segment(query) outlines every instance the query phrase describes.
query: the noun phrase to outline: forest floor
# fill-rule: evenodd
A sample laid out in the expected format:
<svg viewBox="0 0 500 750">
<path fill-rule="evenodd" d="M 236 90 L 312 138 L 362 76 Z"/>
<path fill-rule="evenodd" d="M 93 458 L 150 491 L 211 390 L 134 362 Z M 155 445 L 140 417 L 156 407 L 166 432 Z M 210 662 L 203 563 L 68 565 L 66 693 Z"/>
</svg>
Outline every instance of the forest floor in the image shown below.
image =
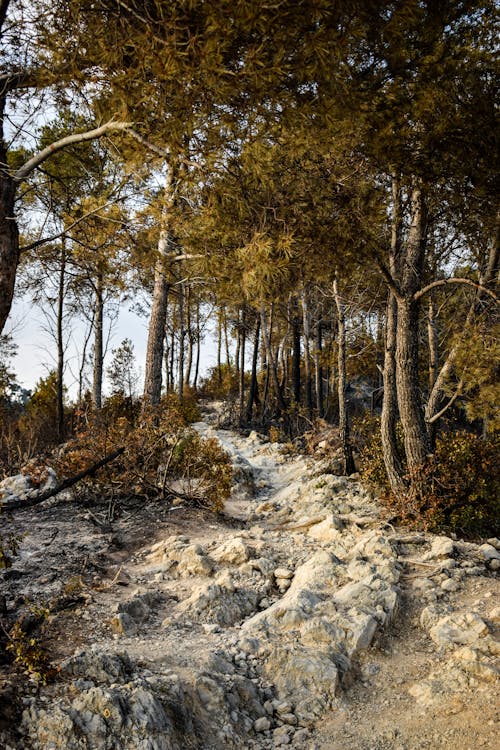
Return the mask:
<svg viewBox="0 0 500 750">
<path fill-rule="evenodd" d="M 15 563 L 0 577 L 0 595 L 5 596 L 6 620 L 25 612 L 25 624 L 37 619 L 32 605 L 51 610 L 40 635 L 53 663 L 64 666 L 55 682 L 45 686 L 15 673 L 11 664 L 0 665 L 0 743 L 3 748 L 44 750 L 82 748 L 149 750 L 299 747 L 308 750 L 472 750 L 497 747 L 499 725 L 498 680 L 500 585 L 496 576 L 498 539 L 485 546 L 396 528 L 387 523 L 377 502 L 354 480 L 327 475 L 324 462 L 310 458 L 286 456 L 278 445 L 265 442 L 256 434 L 245 437 L 202 423 L 197 426 L 202 434 L 215 435 L 234 458 L 238 483 L 221 516 L 186 506 L 123 504 L 112 519 L 107 505 L 87 507 L 57 499 L 2 520 L 21 540 Z M 160 723 L 154 697 L 160 695 L 166 716 Z M 119 704 L 122 718 L 113 725 L 113 712 Z M 105 665 L 103 654 L 123 661 Z M 125 655 L 132 665 L 121 675 Z M 142 691 L 140 712 L 136 706 L 139 687 Z M 340 571 L 333 581 L 330 570 Z"/>
</svg>

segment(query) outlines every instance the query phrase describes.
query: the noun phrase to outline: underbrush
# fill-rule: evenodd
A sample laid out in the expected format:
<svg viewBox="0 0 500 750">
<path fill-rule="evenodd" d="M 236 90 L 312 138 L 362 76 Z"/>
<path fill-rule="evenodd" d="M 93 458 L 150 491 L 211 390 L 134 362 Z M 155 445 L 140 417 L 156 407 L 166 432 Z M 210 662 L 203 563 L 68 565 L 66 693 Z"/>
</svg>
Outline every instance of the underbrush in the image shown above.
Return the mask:
<svg viewBox="0 0 500 750">
<path fill-rule="evenodd" d="M 78 432 L 76 439 L 68 443 L 53 462 L 53 466 L 60 479 L 76 475 L 99 459 L 109 454 L 119 446 L 123 448 L 122 454 L 100 470 L 95 477 L 83 478 L 72 492 L 88 501 L 93 497 L 142 497 L 146 500 L 161 498 L 169 501 L 175 498 L 201 505 L 215 512 L 222 510 L 224 500 L 229 496 L 232 482 L 232 469 L 229 457 L 216 440 L 203 438 L 190 427 L 190 422 L 200 418 L 195 400 L 187 397 L 181 401 L 175 396 L 169 395 L 162 400 L 158 409 L 145 410 L 129 417 L 116 409 L 104 410 L 88 418 Z"/>
<path fill-rule="evenodd" d="M 382 502 L 403 522 L 413 527 L 422 528 L 435 532 L 456 533 L 466 537 L 497 536 L 500 532 L 500 434 L 497 433 L 486 440 L 467 432 L 445 432 L 437 438 L 435 451 L 426 465 L 419 472 L 419 480 L 426 486 L 425 498 L 413 499 L 407 495 L 396 496 L 390 490 L 387 480 L 379 431 L 372 432 L 368 439 L 365 429 L 364 446 L 361 451 L 361 478 L 380 493 Z M 398 427 L 398 441 L 402 448 L 402 433 Z"/>
</svg>

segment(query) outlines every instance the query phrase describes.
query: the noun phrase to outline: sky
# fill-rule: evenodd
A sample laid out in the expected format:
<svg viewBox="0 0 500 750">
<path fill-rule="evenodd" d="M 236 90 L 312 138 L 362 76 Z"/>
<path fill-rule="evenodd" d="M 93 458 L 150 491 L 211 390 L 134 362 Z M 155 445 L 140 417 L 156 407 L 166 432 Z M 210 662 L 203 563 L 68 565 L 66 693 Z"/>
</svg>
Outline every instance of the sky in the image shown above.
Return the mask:
<svg viewBox="0 0 500 750">
<path fill-rule="evenodd" d="M 40 310 L 33 306 L 27 298 L 22 299 L 16 298 L 4 333 L 11 333 L 18 348 L 16 356 L 12 359 L 11 368 L 16 374 L 18 381 L 22 387 L 32 390 L 39 379 L 44 377 L 55 367 L 57 354 L 55 341 L 46 330 L 46 322 Z M 148 320 L 129 309 L 129 304 L 125 304 L 120 309 L 117 321 L 113 326 L 104 365 L 105 370 L 110 363 L 112 355 L 111 350 L 118 347 L 125 338 L 129 338 L 133 344 L 140 377 L 139 391 L 142 391 L 142 382 L 146 352 Z M 69 400 L 76 398 L 78 385 L 77 374 L 81 357 L 82 341 L 84 333 L 82 325 L 75 321 L 71 324 L 72 330 L 66 330 L 68 341 L 66 353 L 65 383 Z M 216 347 L 212 332 L 208 331 L 202 346 L 200 360 L 200 370 L 201 376 L 216 364 Z M 104 391 L 109 387 L 105 378 Z M 91 357 L 90 346 L 87 356 Z"/>
</svg>

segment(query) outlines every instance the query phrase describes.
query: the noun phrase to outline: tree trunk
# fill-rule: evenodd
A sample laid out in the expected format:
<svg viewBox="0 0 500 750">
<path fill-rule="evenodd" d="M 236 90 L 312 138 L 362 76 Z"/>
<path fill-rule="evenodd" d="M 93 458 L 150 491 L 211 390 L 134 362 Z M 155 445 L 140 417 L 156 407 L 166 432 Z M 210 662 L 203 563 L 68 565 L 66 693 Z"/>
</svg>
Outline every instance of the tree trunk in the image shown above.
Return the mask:
<svg viewBox="0 0 500 750">
<path fill-rule="evenodd" d="M 217 373 L 218 381 L 219 385 L 222 385 L 222 327 L 221 312 L 220 309 L 218 313 L 217 324 L 218 322 L 217 329 Z"/>
<path fill-rule="evenodd" d="M 246 419 L 247 423 L 252 421 L 253 406 L 254 404 L 259 405 L 259 400 L 257 376 L 257 370 L 259 350 L 260 328 L 260 318 L 257 317 L 254 338 L 252 362 L 251 380 L 247 405 L 246 412 Z"/>
<path fill-rule="evenodd" d="M 403 469 L 396 436 L 396 427 L 398 414 L 396 384 L 396 365 L 395 360 L 397 316 L 397 302 L 392 292 L 389 292 L 387 307 L 384 362 L 383 371 L 383 397 L 381 419 L 381 437 L 384 462 L 389 483 L 392 491 L 397 495 L 404 493 L 406 486 L 403 480 Z"/>
<path fill-rule="evenodd" d="M 292 389 L 294 401 L 298 405 L 301 401 L 301 328 L 297 300 L 295 300 L 294 307 L 294 312 L 292 320 Z"/>
<path fill-rule="evenodd" d="M 154 285 L 150 320 L 149 325 L 145 369 L 144 394 L 144 406 L 157 406 L 160 402 L 161 396 L 163 357 L 168 294 L 169 286 L 165 277 L 165 261 L 169 247 L 169 239 L 167 230 L 161 229 L 158 244 L 158 258 L 155 266 Z"/>
<path fill-rule="evenodd" d="M 93 389 L 92 394 L 93 409 L 96 411 L 100 410 L 102 406 L 103 357 L 103 337 L 104 315 L 103 286 L 102 274 L 99 273 L 96 284 L 95 295 L 94 345 Z"/>
<path fill-rule="evenodd" d="M 310 321 L 307 296 L 307 292 L 304 288 L 301 298 L 303 315 L 304 345 L 304 359 L 305 381 L 305 395 L 306 405 L 310 415 L 312 412 L 312 385 L 311 368 L 310 345 Z"/>
<path fill-rule="evenodd" d="M 7 151 L 3 136 L 3 116 L 5 104 L 5 97 L 1 96 L 0 101 L 0 122 L 1 126 L 0 141 L 0 335 L 3 330 L 11 308 L 13 298 L 16 274 L 19 258 L 19 234 L 14 212 L 16 185 L 10 174 L 7 164 Z"/>
<path fill-rule="evenodd" d="M 64 240 L 63 238 L 61 249 L 61 260 L 59 272 L 58 297 L 57 308 L 57 430 L 59 443 L 63 443 L 64 438 L 64 352 L 63 329 L 64 302 L 65 288 L 66 256 L 66 249 Z"/>
<path fill-rule="evenodd" d="M 179 296 L 178 301 L 179 323 L 179 344 L 178 367 L 178 396 L 181 401 L 183 397 L 184 387 L 184 373 L 185 351 L 185 331 L 184 290 L 184 284 L 181 283 L 178 287 L 178 292 Z"/>
<path fill-rule="evenodd" d="M 318 320 L 315 328 L 315 346 L 314 355 L 315 377 L 316 407 L 319 417 L 322 417 L 324 413 L 323 396 L 323 374 L 321 362 L 322 350 L 322 335 L 321 320 Z"/>
<path fill-rule="evenodd" d="M 201 337 L 200 314 L 200 305 L 198 300 L 196 306 L 196 353 L 195 370 L 193 382 L 193 387 L 196 392 L 197 388 L 197 384 L 199 375 L 199 371 L 201 350 Z"/>
<path fill-rule="evenodd" d="M 270 332 L 270 328 L 268 324 L 267 317 L 264 304 L 261 304 L 260 311 L 262 334 L 267 356 L 268 366 L 268 370 L 275 394 L 279 412 L 284 412 L 286 409 L 286 405 L 281 390 L 277 371 L 275 358 L 272 351 Z"/>
<path fill-rule="evenodd" d="M 414 188 L 411 197 L 411 223 L 402 261 L 401 278 L 401 294 L 397 300 L 396 371 L 396 385 L 401 423 L 404 435 L 405 452 L 412 493 L 422 497 L 425 493 L 425 483 L 421 473 L 427 461 L 431 449 L 425 423 L 418 376 L 419 352 L 419 302 L 414 300 L 414 294 L 421 287 L 425 249 L 426 220 L 424 200 L 419 188 Z"/>
<path fill-rule="evenodd" d="M 226 363 L 229 367 L 231 364 L 231 359 L 230 350 L 228 329 L 227 314 L 227 310 L 225 306 L 223 308 L 223 328 L 225 348 Z"/>
<path fill-rule="evenodd" d="M 396 382 L 396 366 L 397 302 L 393 292 L 389 290 L 386 314 L 386 326 L 383 373 L 383 384 L 384 388 L 381 418 L 381 437 L 384 462 L 389 483 L 393 493 L 400 496 L 407 490 L 403 477 L 403 467 L 397 441 L 396 427 L 398 414 Z M 393 212 L 392 221 L 392 230 L 390 254 L 390 271 L 393 277 L 397 279 L 401 250 L 402 217 L 401 212 L 401 191 L 398 179 L 393 177 L 392 184 Z"/>
<path fill-rule="evenodd" d="M 188 286 L 186 290 L 186 326 L 187 348 L 187 354 L 185 371 L 184 382 L 185 386 L 189 388 L 193 361 L 194 340 L 192 328 L 191 311 L 191 300 L 190 287 Z"/>
<path fill-rule="evenodd" d="M 333 286 L 334 295 L 338 319 L 338 395 L 339 417 L 339 432 L 343 455 L 343 468 L 344 474 L 348 476 L 355 472 L 355 467 L 351 443 L 350 442 L 350 429 L 348 411 L 348 404 L 346 398 L 346 347 L 345 324 L 345 308 L 340 296 L 337 279 L 335 278 Z"/>
<path fill-rule="evenodd" d="M 238 369 L 239 377 L 239 419 L 241 425 L 244 419 L 245 393 L 245 360 L 246 338 L 246 320 L 245 309 L 243 306 L 241 313 L 241 320 L 238 329 L 238 347 L 240 360 L 235 360 Z"/>
</svg>

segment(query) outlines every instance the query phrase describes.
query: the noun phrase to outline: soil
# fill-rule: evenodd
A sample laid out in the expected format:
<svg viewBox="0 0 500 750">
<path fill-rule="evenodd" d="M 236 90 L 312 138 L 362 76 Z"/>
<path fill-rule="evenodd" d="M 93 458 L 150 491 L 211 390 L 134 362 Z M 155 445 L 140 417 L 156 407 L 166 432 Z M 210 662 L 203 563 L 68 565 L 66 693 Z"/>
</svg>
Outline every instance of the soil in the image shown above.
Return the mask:
<svg viewBox="0 0 500 750">
<path fill-rule="evenodd" d="M 273 498 L 298 471 L 312 474 L 316 467 L 313 459 L 283 457 L 278 447 L 271 445 L 257 456 L 250 450 L 251 441 L 220 430 L 217 436 L 230 451 L 251 464 L 258 478 L 256 496 L 235 495 L 226 505 L 224 514 L 216 516 L 200 508 L 123 501 L 113 509 L 101 502 L 88 507 L 58 497 L 42 505 L 1 516 L 0 523 L 21 540 L 12 566 L 3 572 L 0 581 L 0 597 L 5 596 L 4 624 L 20 618 L 39 635 L 55 665 L 87 643 L 108 643 L 110 648 L 125 648 L 132 657 L 149 664 L 174 662 L 188 672 L 194 660 L 202 660 L 206 651 L 215 649 L 224 632 L 210 632 L 192 623 L 165 633 L 164 623 L 175 603 L 187 597 L 196 580 L 181 577 L 162 584 L 161 604 L 136 638 L 112 636 L 108 622 L 119 601 L 130 596 L 131 588 L 151 583 L 153 572 L 146 556 L 154 543 L 179 533 L 206 548 L 232 538 L 256 521 L 252 514 L 257 504 Z M 407 565 L 400 584 L 401 602 L 397 617 L 360 656 L 358 664 L 343 685 L 334 708 L 317 723 L 303 747 L 320 750 L 462 750 L 498 747 L 499 707 L 494 684 L 470 678 L 466 688 L 444 690 L 427 705 L 415 701 L 408 688 L 445 668 L 445 657 L 419 623 L 420 614 L 428 601 L 416 582 L 425 574 L 420 568 Z M 458 591 L 448 594 L 450 605 L 459 610 L 490 610 L 500 603 L 500 583 L 490 570 L 481 575 L 465 577 Z M 18 719 L 23 697 L 38 690 L 9 663 L 0 664 L 0 730 Z M 286 565 L 290 549 L 290 536 L 276 533 L 276 551 Z M 292 544 L 304 544 L 295 554 L 310 552 L 311 541 L 295 533 Z M 50 618 L 39 625 L 32 604 L 50 609 Z M 407 549 L 401 555 L 413 559 L 414 549 Z"/>
</svg>

